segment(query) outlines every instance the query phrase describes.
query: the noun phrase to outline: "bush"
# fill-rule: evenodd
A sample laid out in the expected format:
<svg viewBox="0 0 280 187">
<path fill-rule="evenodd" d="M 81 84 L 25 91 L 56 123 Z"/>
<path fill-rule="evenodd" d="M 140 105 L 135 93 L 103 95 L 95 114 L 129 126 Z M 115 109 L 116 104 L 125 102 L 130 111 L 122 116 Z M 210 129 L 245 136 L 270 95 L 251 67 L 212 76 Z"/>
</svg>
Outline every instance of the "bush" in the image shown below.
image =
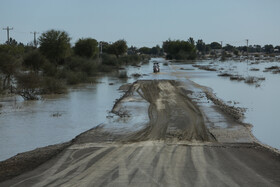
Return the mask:
<svg viewBox="0 0 280 187">
<path fill-rule="evenodd" d="M 95 39 L 89 38 L 85 38 L 87 39 L 79 39 L 76 43 L 74 49 L 75 54 L 80 56 L 90 58 L 97 55 L 98 51 L 98 43 Z"/>
<path fill-rule="evenodd" d="M 56 79 L 52 77 L 44 77 L 42 83 L 42 88 L 41 93 L 44 94 L 61 94 L 66 92 L 66 90 L 65 86 L 61 80 Z"/>
<path fill-rule="evenodd" d="M 48 61 L 46 61 L 42 67 L 43 73 L 46 77 L 47 76 L 55 77 L 57 73 L 57 69 L 56 66 Z"/>
<path fill-rule="evenodd" d="M 38 99 L 38 95 L 40 94 L 41 81 L 41 77 L 36 74 L 31 72 L 32 73 L 22 74 L 18 74 L 16 77 L 17 82 L 16 93 L 20 95 L 26 100 L 34 100 Z"/>
<path fill-rule="evenodd" d="M 118 60 L 116 56 L 107 54 L 102 54 L 102 64 L 105 65 L 114 66 L 118 66 Z"/>
<path fill-rule="evenodd" d="M 78 72 L 68 71 L 67 75 L 66 73 L 66 78 L 67 84 L 73 85 L 76 84 L 80 83 L 85 82 L 89 79 L 88 78 L 86 74 L 82 72 Z"/>
<path fill-rule="evenodd" d="M 66 58 L 66 63 L 65 65 L 66 69 L 73 71 L 80 71 L 85 73 L 89 76 L 92 76 L 96 74 L 98 68 L 97 63 L 96 61 L 89 59 L 84 58 L 82 57 L 74 56 L 67 59 Z"/>
<path fill-rule="evenodd" d="M 47 61 L 45 57 L 42 55 L 41 54 L 39 51 L 35 50 L 30 52 L 24 57 L 23 64 L 24 66 L 31 69 L 36 72 L 38 72 L 43 65 Z"/>
</svg>

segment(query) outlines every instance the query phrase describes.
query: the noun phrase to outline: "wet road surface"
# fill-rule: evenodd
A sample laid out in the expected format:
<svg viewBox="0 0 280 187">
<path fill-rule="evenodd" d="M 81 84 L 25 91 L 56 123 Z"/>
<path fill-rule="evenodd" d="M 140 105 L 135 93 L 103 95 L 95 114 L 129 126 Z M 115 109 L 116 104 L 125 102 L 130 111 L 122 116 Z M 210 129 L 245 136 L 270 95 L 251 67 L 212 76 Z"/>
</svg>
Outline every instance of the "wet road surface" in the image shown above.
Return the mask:
<svg viewBox="0 0 280 187">
<path fill-rule="evenodd" d="M 236 122 L 232 125 L 221 128 L 208 124 L 211 120 L 206 118 L 207 114 L 202 108 L 188 97 L 189 91 L 182 89 L 182 85 L 174 81 L 164 80 L 160 81 L 155 80 L 151 81 L 138 81 L 130 86 L 127 92 L 114 106 L 113 112 L 121 111 L 125 114 L 125 103 L 139 99 L 149 103 L 148 113 L 150 121 L 146 125 L 146 127 L 138 131 L 125 134 L 112 135 L 101 127 L 93 129 L 76 138 L 71 146 L 52 159 L 32 171 L 23 174 L 10 180 L 0 183 L 0 186 L 270 186 L 280 186 L 280 160 L 278 154 L 263 147 L 252 140 L 250 132 L 243 124 Z M 230 136 L 232 132 L 235 136 Z"/>
</svg>

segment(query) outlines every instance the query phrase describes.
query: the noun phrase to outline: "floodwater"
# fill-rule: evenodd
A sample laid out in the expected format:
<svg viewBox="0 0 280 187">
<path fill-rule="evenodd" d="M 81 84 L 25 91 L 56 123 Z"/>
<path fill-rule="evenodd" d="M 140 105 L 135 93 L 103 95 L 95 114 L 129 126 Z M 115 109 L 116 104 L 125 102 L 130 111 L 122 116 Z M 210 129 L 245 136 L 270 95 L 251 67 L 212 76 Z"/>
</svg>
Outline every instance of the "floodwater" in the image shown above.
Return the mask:
<svg viewBox="0 0 280 187">
<path fill-rule="evenodd" d="M 197 62 L 199 64 L 204 64 L 212 66 L 223 71 L 235 72 L 243 76 L 252 75 L 265 77 L 265 80 L 260 82 L 259 86 L 245 84 L 244 82 L 232 81 L 227 78 L 217 76 L 218 72 L 211 72 L 198 69 L 190 64 L 186 64 L 162 65 L 167 61 L 159 58 L 153 59 L 148 63 L 140 67 L 128 66 L 127 71 L 130 78 L 126 79 L 120 79 L 113 75 L 108 75 L 98 78 L 96 84 L 89 84 L 71 88 L 67 94 L 61 95 L 50 96 L 38 101 L 23 101 L 21 97 L 10 97 L 0 98 L 0 102 L 3 106 L 0 110 L 0 160 L 6 159 L 18 153 L 31 150 L 40 147 L 53 144 L 61 143 L 72 139 L 79 134 L 96 126 L 102 124 L 108 129 L 118 131 L 125 131 L 136 130 L 142 127 L 148 120 L 147 113 L 138 111 L 146 111 L 148 107 L 146 103 L 136 103 L 137 108 L 126 106 L 130 111 L 129 115 L 134 117 L 121 121 L 114 114 L 110 113 L 116 99 L 120 98 L 123 92 L 118 89 L 122 84 L 135 82 L 138 78 L 133 78 L 132 73 L 138 73 L 143 75 L 138 79 L 179 79 L 183 81 L 187 77 L 199 84 L 212 88 L 217 97 L 225 101 L 230 105 L 247 108 L 244 121 L 253 124 L 253 134 L 262 142 L 276 148 L 280 149 L 280 128 L 278 120 L 280 101 L 278 97 L 280 94 L 280 74 L 273 74 L 269 72 L 263 72 L 264 68 L 277 64 L 280 66 L 278 62 L 255 64 L 251 65 L 245 62 L 215 62 L 211 61 Z M 159 61 L 161 68 L 161 73 L 157 74 L 152 73 L 152 61 Z M 173 71 L 187 73 L 183 77 L 174 76 Z M 258 71 L 250 71 L 252 67 L 261 69 Z M 185 70 L 180 70 L 180 68 L 185 68 Z"/>
<path fill-rule="evenodd" d="M 179 70 L 186 72 L 191 80 L 201 85 L 210 87 L 216 95 L 216 96 L 224 101 L 229 105 L 246 109 L 244 120 L 245 123 L 249 123 L 253 125 L 252 132 L 257 139 L 263 143 L 278 149 L 280 151 L 280 127 L 279 116 L 280 98 L 279 100 L 280 92 L 280 73 L 274 74 L 271 72 L 264 72 L 268 67 L 275 66 L 280 66 L 280 62 L 256 62 L 254 61 L 250 62 L 244 61 L 240 62 L 236 61 L 228 61 L 224 62 L 216 61 L 203 61 L 196 64 L 209 65 L 219 71 L 205 71 L 192 66 L 191 64 L 179 65 L 173 65 L 177 68 L 194 69 L 192 70 Z M 265 79 L 256 84 L 247 84 L 243 81 L 234 81 L 227 77 L 222 77 L 216 76 L 221 72 L 225 72 L 240 75 L 244 77 L 252 76 L 265 78 Z M 255 68 L 255 72 L 251 70 Z"/>
</svg>

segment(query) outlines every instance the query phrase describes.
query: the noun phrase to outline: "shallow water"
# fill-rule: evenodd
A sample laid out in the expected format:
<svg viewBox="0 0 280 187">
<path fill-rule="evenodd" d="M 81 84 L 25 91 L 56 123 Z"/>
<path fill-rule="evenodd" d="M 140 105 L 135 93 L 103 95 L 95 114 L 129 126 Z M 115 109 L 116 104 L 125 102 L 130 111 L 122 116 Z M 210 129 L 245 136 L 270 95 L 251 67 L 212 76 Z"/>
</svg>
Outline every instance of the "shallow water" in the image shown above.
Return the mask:
<svg viewBox="0 0 280 187">
<path fill-rule="evenodd" d="M 189 75 L 190 79 L 199 84 L 212 88 L 217 97 L 227 102 L 227 104 L 239 107 L 246 108 L 245 117 L 244 122 L 249 123 L 253 125 L 253 133 L 258 140 L 275 148 L 280 149 L 280 137 L 279 135 L 280 131 L 279 114 L 280 98 L 279 100 L 280 92 L 280 88 L 279 84 L 280 80 L 280 74 L 274 74 L 270 72 L 263 72 L 266 67 L 275 66 L 280 66 L 280 62 L 264 62 L 257 64 L 251 64 L 251 62 L 233 62 L 235 61 L 221 62 L 216 61 L 212 65 L 218 69 L 223 68 L 228 72 L 234 74 L 238 74 L 246 77 L 250 76 L 265 77 L 265 80 L 260 82 L 260 86 L 248 84 L 241 81 L 233 81 L 226 77 L 218 77 L 219 71 L 215 72 L 202 70 L 196 68 L 192 71 L 184 71 Z M 207 61 L 199 63 L 207 65 L 214 61 Z M 256 68 L 261 69 L 258 71 L 250 71 L 251 68 Z M 192 65 L 183 65 L 187 68 L 193 68 Z M 177 65 L 181 67 L 182 65 Z"/>
<path fill-rule="evenodd" d="M 247 108 L 244 121 L 253 124 L 253 133 L 261 142 L 280 149 L 280 126 L 278 120 L 280 101 L 279 97 L 280 93 L 280 74 L 274 74 L 261 71 L 266 67 L 280 64 L 276 62 L 270 63 L 263 63 L 251 65 L 245 62 L 216 62 L 210 61 L 196 62 L 200 64 L 211 64 L 218 69 L 222 68 L 231 72 L 235 72 L 241 75 L 246 76 L 252 75 L 265 77 L 267 79 L 261 82 L 259 87 L 252 85 L 245 84 L 244 82 L 231 81 L 227 78 L 217 76 L 218 72 L 211 72 L 197 69 L 190 64 L 176 64 L 165 66 L 165 59 L 153 59 L 148 63 L 140 67 L 128 66 L 127 71 L 130 78 L 126 79 L 118 79 L 117 76 L 106 76 L 99 78 L 97 84 L 87 85 L 71 88 L 66 95 L 50 96 L 42 100 L 36 101 L 23 101 L 21 97 L 0 98 L 0 102 L 3 106 L 0 110 L 0 160 L 6 159 L 18 153 L 31 150 L 43 146 L 69 141 L 79 134 L 100 124 L 104 124 L 106 128 L 115 131 L 129 131 L 141 128 L 148 120 L 146 113 L 142 115 L 136 115 L 138 110 L 144 110 L 148 107 L 146 103 L 137 103 L 138 108 L 131 109 L 131 116 L 136 116 L 125 121 L 119 121 L 118 117 L 110 113 L 116 99 L 120 98 L 123 93 L 117 89 L 124 83 L 131 83 L 138 80 L 131 75 L 135 72 L 143 75 L 138 79 L 178 79 L 183 81 L 189 78 L 199 84 L 211 87 L 218 97 L 226 101 L 231 101 L 231 105 Z M 157 74 L 152 73 L 153 60 L 160 62 L 161 72 Z M 251 67 L 260 68 L 260 71 L 250 71 Z M 192 69 L 194 70 L 180 70 L 180 68 Z"/>
</svg>

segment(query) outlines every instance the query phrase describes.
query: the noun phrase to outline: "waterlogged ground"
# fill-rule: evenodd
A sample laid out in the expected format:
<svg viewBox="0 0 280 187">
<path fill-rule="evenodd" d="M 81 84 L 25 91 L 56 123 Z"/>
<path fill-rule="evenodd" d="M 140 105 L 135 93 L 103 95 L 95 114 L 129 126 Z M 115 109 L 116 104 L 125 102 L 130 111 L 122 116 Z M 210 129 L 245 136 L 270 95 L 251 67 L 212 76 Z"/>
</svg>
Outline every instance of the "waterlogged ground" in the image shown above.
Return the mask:
<svg viewBox="0 0 280 187">
<path fill-rule="evenodd" d="M 131 117 L 119 119 L 117 116 L 109 112 L 112 108 L 116 99 L 117 99 L 124 93 L 117 88 L 126 83 L 131 83 L 138 79 L 132 75 L 136 73 L 141 74 L 140 79 L 173 79 L 184 81 L 188 78 L 204 86 L 211 87 L 218 97 L 232 105 L 239 107 L 247 108 L 244 121 L 254 125 L 253 132 L 256 137 L 262 142 L 280 149 L 280 139 L 278 135 L 280 131 L 278 120 L 280 101 L 278 98 L 280 94 L 280 87 L 278 86 L 280 79 L 280 74 L 274 74 L 271 72 L 263 72 L 266 67 L 270 67 L 276 65 L 280 66 L 279 62 L 267 63 L 251 64 L 251 62 L 235 62 L 231 61 L 222 63 L 217 61 L 205 61 L 197 64 L 210 66 L 218 71 L 208 71 L 199 69 L 191 64 L 177 63 L 167 63 L 162 59 L 152 59 L 150 63 L 139 67 L 131 66 L 126 69 L 130 78 L 126 79 L 119 79 L 115 76 L 105 76 L 98 79 L 96 84 L 86 85 L 70 89 L 68 94 L 64 95 L 48 97 L 38 101 L 24 101 L 19 97 L 1 98 L 0 102 L 3 106 L 0 110 L 0 160 L 6 159 L 18 153 L 34 149 L 34 148 L 64 142 L 70 140 L 77 135 L 102 123 L 106 128 L 117 132 L 138 130 L 143 127 L 149 119 L 146 113 L 148 107 L 147 103 L 135 102 L 137 103 L 128 103 L 126 107 L 131 112 L 122 114 Z M 251 84 L 247 84 L 243 81 L 233 81 L 228 77 L 222 77 L 216 76 L 221 72 L 226 72 L 245 77 L 252 76 L 263 77 L 266 79 L 257 83 Z M 152 74 L 152 61 L 160 61 L 161 73 L 157 74 Z M 137 108 L 129 106 L 137 104 Z M 252 67 L 259 70 L 251 71 Z"/>
<path fill-rule="evenodd" d="M 175 65 L 172 67 L 182 72 L 186 72 L 191 80 L 199 84 L 212 88 L 217 97 L 225 101 L 228 105 L 232 105 L 237 107 L 241 107 L 246 109 L 244 120 L 244 122 L 249 123 L 253 125 L 252 131 L 256 138 L 262 142 L 278 149 L 280 149 L 280 128 L 279 124 L 280 88 L 279 84 L 280 80 L 280 73 L 276 73 L 267 69 L 273 66 L 277 66 L 280 67 L 280 62 L 275 62 L 241 61 L 243 62 L 235 61 L 228 61 L 224 62 L 216 61 L 205 61 L 197 64 L 204 66 L 208 66 L 218 71 L 211 71 L 203 70 L 193 66 L 192 64 L 179 65 Z M 230 80 L 230 77 L 223 77 L 217 76 L 222 73 L 227 73 L 235 75 L 239 75 L 244 78 L 249 77 L 265 78 L 265 80 L 261 80 L 257 83 L 249 84 L 242 81 Z M 185 68 L 183 70 L 179 68 Z"/>
</svg>

